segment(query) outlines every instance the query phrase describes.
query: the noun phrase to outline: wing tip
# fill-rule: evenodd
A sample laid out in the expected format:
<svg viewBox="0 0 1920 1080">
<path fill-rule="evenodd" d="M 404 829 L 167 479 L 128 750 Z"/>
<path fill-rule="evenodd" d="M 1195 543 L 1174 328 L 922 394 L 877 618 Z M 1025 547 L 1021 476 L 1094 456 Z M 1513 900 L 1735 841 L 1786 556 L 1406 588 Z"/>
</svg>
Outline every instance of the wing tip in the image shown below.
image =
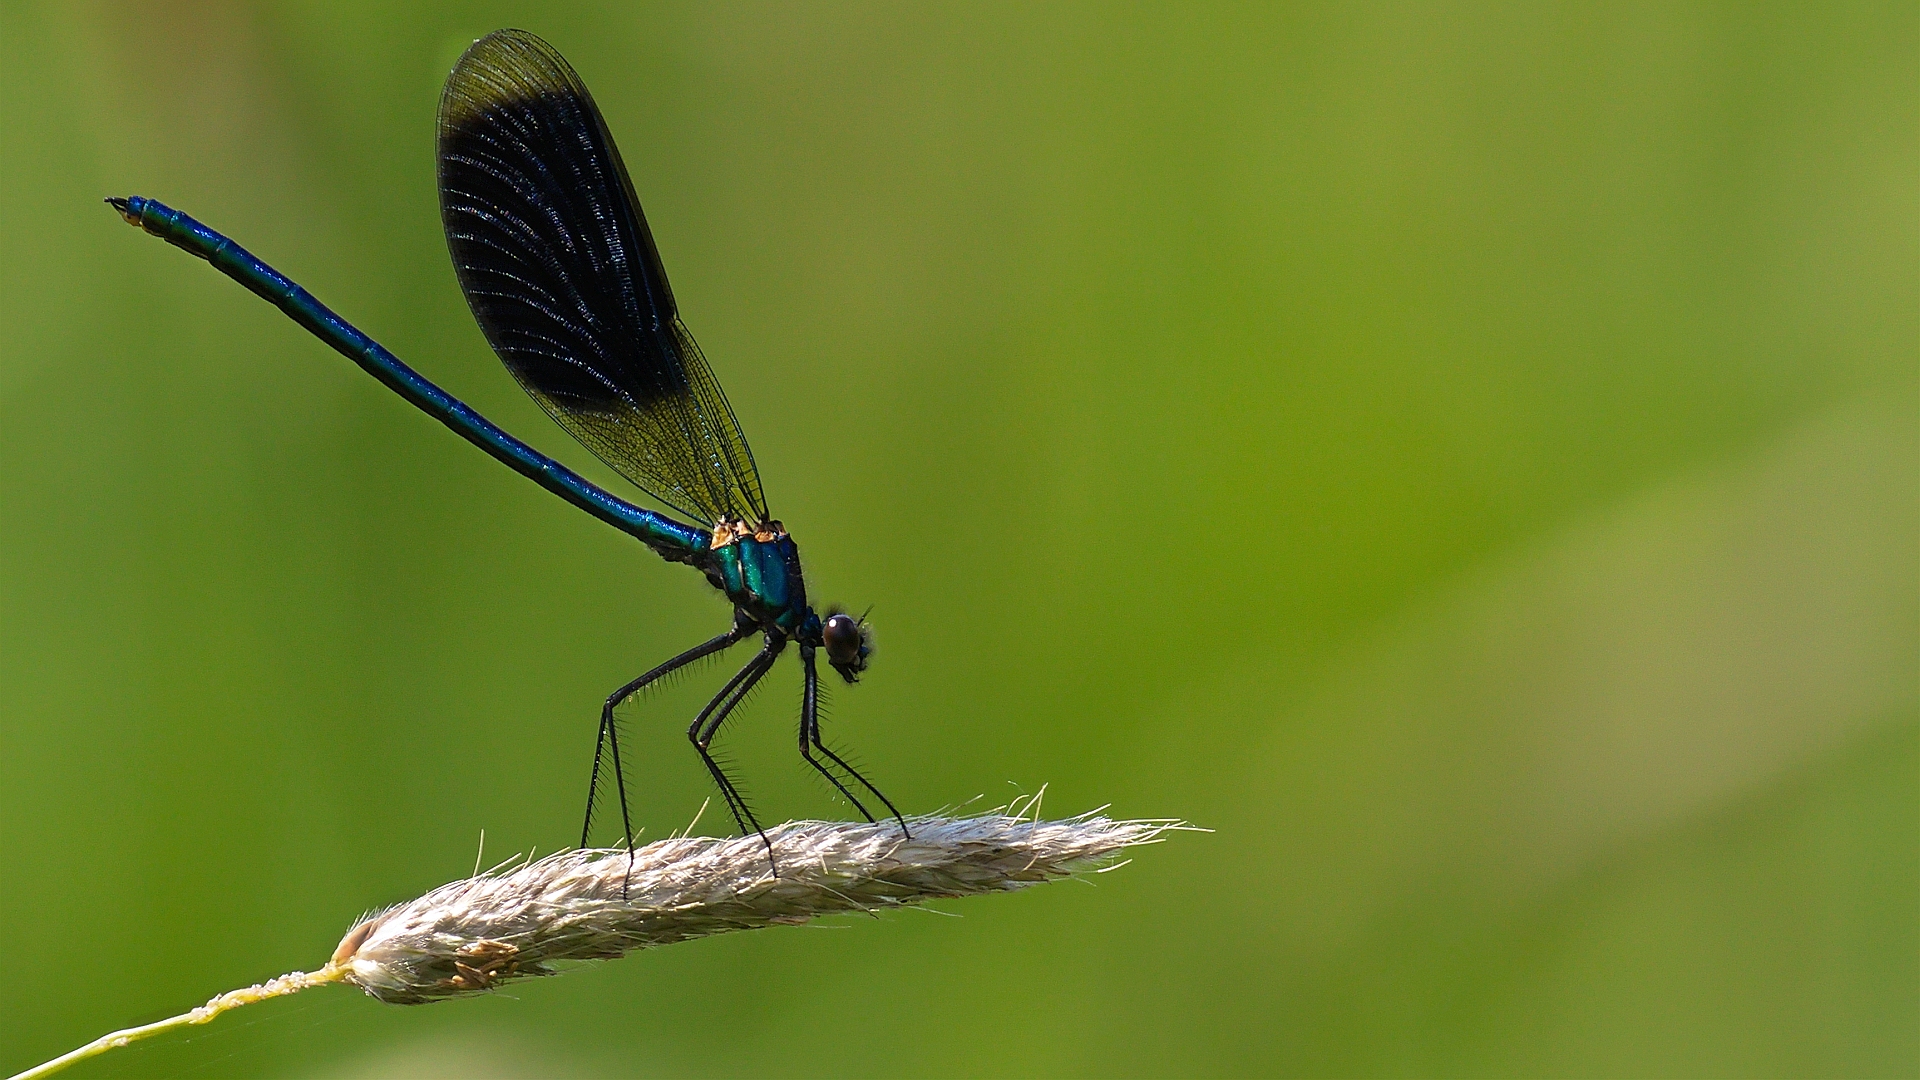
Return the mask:
<svg viewBox="0 0 1920 1080">
<path fill-rule="evenodd" d="M 438 118 L 442 131 L 467 125 L 494 108 L 506 107 L 542 94 L 571 93 L 590 100 L 582 80 L 557 49 L 533 32 L 511 27 L 496 30 L 473 42 L 457 60 L 443 88 Z"/>
</svg>

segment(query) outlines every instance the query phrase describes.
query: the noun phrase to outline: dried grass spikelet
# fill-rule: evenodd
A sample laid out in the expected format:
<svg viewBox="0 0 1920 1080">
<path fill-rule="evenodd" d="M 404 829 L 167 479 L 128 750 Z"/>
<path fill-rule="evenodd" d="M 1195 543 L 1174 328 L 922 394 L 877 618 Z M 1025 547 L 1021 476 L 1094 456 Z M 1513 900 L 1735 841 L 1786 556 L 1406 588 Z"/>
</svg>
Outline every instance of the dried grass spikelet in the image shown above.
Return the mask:
<svg viewBox="0 0 1920 1080">
<path fill-rule="evenodd" d="M 411 901 L 363 918 L 343 939 L 330 964 L 372 997 L 388 1003 L 415 1004 L 489 990 L 507 979 L 556 973 L 556 963 L 614 958 L 631 951 L 730 931 L 804 922 L 824 915 L 872 911 L 942 898 L 1014 890 L 1108 864 L 1126 847 L 1154 842 L 1180 822 L 1114 820 L 1092 814 L 1051 822 L 993 813 L 970 817 L 923 816 L 908 819 L 910 839 L 894 823 L 791 822 L 768 831 L 780 868 L 775 877 L 759 837 L 669 839 L 635 849 L 587 849 L 564 852 L 512 869 L 452 882 Z"/>
<path fill-rule="evenodd" d="M 1178 821 L 1113 821 L 1095 812 L 1056 822 L 1023 817 L 1040 802 L 1037 795 L 1016 808 L 970 817 L 927 816 L 909 819 L 912 838 L 903 838 L 895 825 L 793 822 L 769 831 L 781 868 L 773 877 L 760 838 L 665 840 L 637 850 L 599 849 L 572 851 L 442 886 L 417 899 L 358 920 L 324 966 L 222 994 L 182 1014 L 119 1030 L 14 1075 L 10 1080 L 42 1080 L 72 1064 L 156 1035 L 210 1022 L 234 1008 L 337 982 L 352 982 L 383 1002 L 412 1004 L 486 991 L 511 978 L 557 973 L 559 963 L 616 957 L 632 950 L 735 930 L 804 922 L 823 915 L 873 911 L 937 898 L 1009 891 L 1087 870 L 1112 868 L 1120 851 L 1189 827 Z"/>
</svg>

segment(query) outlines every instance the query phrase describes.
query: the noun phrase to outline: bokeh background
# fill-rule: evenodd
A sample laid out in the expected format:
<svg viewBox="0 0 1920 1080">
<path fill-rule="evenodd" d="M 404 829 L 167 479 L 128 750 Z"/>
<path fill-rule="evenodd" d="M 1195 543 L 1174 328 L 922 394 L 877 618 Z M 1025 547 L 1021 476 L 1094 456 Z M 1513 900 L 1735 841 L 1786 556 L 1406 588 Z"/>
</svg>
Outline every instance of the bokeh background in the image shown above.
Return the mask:
<svg viewBox="0 0 1920 1080">
<path fill-rule="evenodd" d="M 0 1070 L 324 957 L 356 914 L 469 872 L 484 828 L 488 860 L 571 842 L 602 696 L 728 619 L 704 584 L 488 461 L 205 265 L 123 226 L 100 197 L 147 193 L 225 230 L 483 412 L 600 480 L 615 479 L 546 420 L 493 359 L 457 291 L 436 219 L 431 126 L 443 73 L 471 39 L 505 24 L 544 34 L 584 73 L 626 155 L 689 322 L 727 386 L 820 600 L 872 608 L 881 648 L 869 680 L 833 695 L 830 731 L 906 809 L 996 805 L 1045 785 L 1048 811 L 1183 817 L 1203 826 L 1098 879 L 918 912 L 690 943 L 472 1000 L 401 1010 L 334 989 L 266 1005 L 75 1069 L 87 1076 L 1044 1075 L 1914 1075 L 1920 1064 L 1920 18 L 1914 5 L 785 6 L 285 3 L 260 6 L 0 6 L 0 318 L 0 926 Z M 711 791 L 679 731 L 726 669 L 712 667 L 628 711 L 638 817 L 653 838 L 686 825 Z M 765 817 L 847 816 L 791 751 L 799 673 L 786 663 L 724 740 Z"/>
</svg>

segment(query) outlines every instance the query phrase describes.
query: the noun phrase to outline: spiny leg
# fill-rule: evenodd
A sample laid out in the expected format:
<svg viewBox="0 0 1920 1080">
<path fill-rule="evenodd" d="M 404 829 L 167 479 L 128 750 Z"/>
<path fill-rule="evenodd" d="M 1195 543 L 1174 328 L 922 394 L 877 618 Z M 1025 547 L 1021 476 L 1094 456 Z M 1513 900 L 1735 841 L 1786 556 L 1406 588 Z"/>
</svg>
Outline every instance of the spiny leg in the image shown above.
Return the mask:
<svg viewBox="0 0 1920 1080">
<path fill-rule="evenodd" d="M 829 779 L 870 822 L 876 820 L 833 774 L 811 756 L 809 745 L 823 754 L 856 780 L 882 802 L 896 819 L 905 837 L 912 838 L 903 817 L 891 801 L 858 771 L 827 747 L 822 741 L 818 716 L 818 678 L 812 646 L 802 646 L 801 654 L 805 679 L 800 738 L 800 752 L 807 762 Z"/>
<path fill-rule="evenodd" d="M 688 738 L 700 749 L 700 732 L 713 712 L 731 698 L 760 662 L 765 651 L 764 647 L 746 665 L 729 679 L 715 696 L 700 712 L 688 729 Z M 736 823 L 744 832 L 747 827 L 736 805 L 738 793 L 723 775 L 716 777 L 730 813 L 736 818 Z"/>
<path fill-rule="evenodd" d="M 631 850 L 631 829 L 624 788 L 614 712 L 628 697 L 675 670 L 704 657 L 724 650 L 753 633 L 752 623 L 740 622 L 735 628 L 669 660 L 639 677 L 610 695 L 603 708 L 590 783 L 581 847 L 586 847 L 595 806 L 598 776 L 602 759 L 602 751 L 610 747 L 622 809 L 627 847 Z"/>
<path fill-rule="evenodd" d="M 719 729 L 734 709 L 743 702 L 760 679 L 769 670 L 785 644 L 784 640 L 770 638 L 759 653 L 727 683 L 689 727 L 688 735 L 719 786 L 743 834 L 750 830 L 766 837 L 745 799 L 710 752 L 710 746 Z"/>
<path fill-rule="evenodd" d="M 749 636 L 755 629 L 751 622 L 739 619 L 733 629 L 670 659 L 622 687 L 607 698 L 603 709 L 595 752 L 580 846 L 587 847 L 594 813 L 598 777 L 601 767 L 603 750 L 610 749 L 621 808 L 626 846 L 632 851 L 632 834 L 614 718 L 614 710 L 629 697 L 680 667 L 728 648 Z"/>
<path fill-rule="evenodd" d="M 786 644 L 786 639 L 769 634 L 759 654 L 737 673 L 696 718 L 688 730 L 688 736 L 721 790 L 743 834 L 750 830 L 758 834 L 767 848 L 770 864 L 774 862 L 771 842 L 733 783 L 710 753 L 711 741 L 728 716 L 746 697 L 771 667 Z"/>
<path fill-rule="evenodd" d="M 799 752 L 805 761 L 828 780 L 871 824 L 875 819 L 857 797 L 853 795 L 836 775 L 812 756 L 810 743 L 817 721 L 819 686 L 814 647 L 802 644 L 800 652 L 804 675 L 803 699 L 798 738 Z"/>
</svg>

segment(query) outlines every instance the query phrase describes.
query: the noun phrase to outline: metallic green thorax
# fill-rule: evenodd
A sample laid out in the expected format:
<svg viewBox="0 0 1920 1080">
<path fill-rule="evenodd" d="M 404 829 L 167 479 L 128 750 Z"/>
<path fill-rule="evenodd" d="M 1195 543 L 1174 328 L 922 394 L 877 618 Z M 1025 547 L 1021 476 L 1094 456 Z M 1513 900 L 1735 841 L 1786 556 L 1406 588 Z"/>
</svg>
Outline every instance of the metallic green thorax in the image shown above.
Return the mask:
<svg viewBox="0 0 1920 1080">
<path fill-rule="evenodd" d="M 702 566 L 710 583 L 726 594 L 730 601 L 761 625 L 777 627 L 790 637 L 806 623 L 811 612 L 808 607 L 797 546 L 785 532 L 775 532 L 766 541 L 751 535 L 739 536 L 695 556 L 696 565 Z"/>
</svg>

